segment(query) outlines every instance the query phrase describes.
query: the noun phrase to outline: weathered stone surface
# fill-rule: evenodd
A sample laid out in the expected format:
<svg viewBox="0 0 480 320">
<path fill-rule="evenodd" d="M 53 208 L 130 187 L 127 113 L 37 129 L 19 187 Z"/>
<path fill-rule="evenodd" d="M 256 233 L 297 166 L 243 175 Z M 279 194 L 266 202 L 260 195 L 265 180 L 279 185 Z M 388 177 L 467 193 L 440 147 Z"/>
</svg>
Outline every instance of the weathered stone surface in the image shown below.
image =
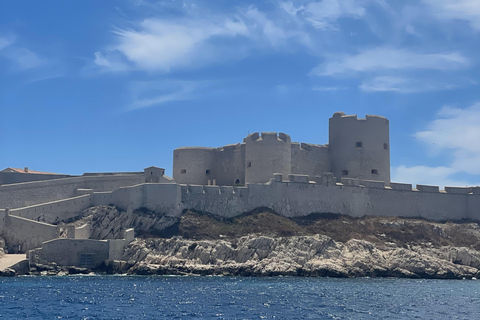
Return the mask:
<svg viewBox="0 0 480 320">
<path fill-rule="evenodd" d="M 123 260 L 131 260 L 134 264 L 127 273 L 144 275 L 163 274 L 235 275 L 248 276 L 266 276 L 285 275 L 291 276 L 370 277 L 392 277 L 457 279 L 477 277 L 478 272 L 478 252 L 472 249 L 464 248 L 445 247 L 436 249 L 416 247 L 406 249 L 393 246 L 377 246 L 365 240 L 351 240 L 344 243 L 334 241 L 329 237 L 319 235 L 311 236 L 280 237 L 276 238 L 261 236 L 247 236 L 230 241 L 224 240 L 206 240 L 196 241 L 180 239 L 152 239 L 138 240 L 128 247 L 124 255 Z"/>
</svg>

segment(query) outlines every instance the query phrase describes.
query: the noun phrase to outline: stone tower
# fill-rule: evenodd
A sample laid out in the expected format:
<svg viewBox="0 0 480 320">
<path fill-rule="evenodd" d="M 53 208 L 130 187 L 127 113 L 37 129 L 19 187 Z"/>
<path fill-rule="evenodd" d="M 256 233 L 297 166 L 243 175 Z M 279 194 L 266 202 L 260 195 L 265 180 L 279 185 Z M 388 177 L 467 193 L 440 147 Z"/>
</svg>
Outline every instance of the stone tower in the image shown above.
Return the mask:
<svg viewBox="0 0 480 320">
<path fill-rule="evenodd" d="M 390 181 L 389 122 L 385 117 L 370 115 L 366 115 L 365 119 L 358 119 L 356 115 L 346 115 L 342 112 L 336 112 L 329 120 L 330 169 L 337 178 L 352 178 L 383 181 L 388 185 Z"/>
<path fill-rule="evenodd" d="M 283 133 L 269 132 L 262 132 L 260 136 L 258 132 L 249 135 L 244 139 L 245 147 L 245 183 L 266 183 L 272 178 L 274 173 L 282 173 L 285 178 L 291 173 L 291 140 L 289 136 Z"/>
</svg>

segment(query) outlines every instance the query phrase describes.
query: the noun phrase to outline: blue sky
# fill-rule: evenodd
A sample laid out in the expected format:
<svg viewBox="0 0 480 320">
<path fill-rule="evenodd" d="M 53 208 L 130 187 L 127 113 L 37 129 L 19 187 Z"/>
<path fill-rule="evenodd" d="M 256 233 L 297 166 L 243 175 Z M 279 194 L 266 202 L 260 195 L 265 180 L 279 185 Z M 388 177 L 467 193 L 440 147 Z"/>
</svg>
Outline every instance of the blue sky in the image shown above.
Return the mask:
<svg viewBox="0 0 480 320">
<path fill-rule="evenodd" d="M 376 114 L 386 116 L 390 121 L 392 181 L 446 185 L 480 185 L 480 53 L 480 0 L 416 0 L 230 1 L 0 1 L 0 167 L 27 167 L 37 170 L 73 174 L 108 171 L 139 171 L 150 165 L 163 167 L 171 174 L 173 148 L 184 146 L 218 146 L 240 142 L 249 133 L 257 131 L 278 131 L 288 133 L 294 141 L 323 144 L 328 142 L 328 118 L 336 111 L 359 115 Z"/>
</svg>

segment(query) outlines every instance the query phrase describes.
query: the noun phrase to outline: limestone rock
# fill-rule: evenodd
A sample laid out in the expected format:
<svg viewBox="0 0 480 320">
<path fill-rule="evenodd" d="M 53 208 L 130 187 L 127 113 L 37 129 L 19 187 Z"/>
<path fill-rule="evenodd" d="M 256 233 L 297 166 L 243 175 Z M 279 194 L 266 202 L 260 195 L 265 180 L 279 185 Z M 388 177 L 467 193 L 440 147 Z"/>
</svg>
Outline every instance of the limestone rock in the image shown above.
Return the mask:
<svg viewBox="0 0 480 320">
<path fill-rule="evenodd" d="M 408 248 L 399 248 L 395 246 L 377 246 L 365 240 L 351 240 L 344 243 L 334 241 L 329 237 L 318 235 L 314 236 L 270 237 L 249 235 L 230 241 L 224 239 L 195 241 L 182 239 L 138 239 L 127 248 L 122 259 L 126 261 L 131 259 L 133 267 L 127 271 L 131 274 L 184 274 L 262 276 L 286 275 L 291 276 L 365 277 L 394 277 L 454 279 L 478 277 L 478 252 L 472 249 L 447 247 L 437 249 L 416 247 Z"/>
</svg>

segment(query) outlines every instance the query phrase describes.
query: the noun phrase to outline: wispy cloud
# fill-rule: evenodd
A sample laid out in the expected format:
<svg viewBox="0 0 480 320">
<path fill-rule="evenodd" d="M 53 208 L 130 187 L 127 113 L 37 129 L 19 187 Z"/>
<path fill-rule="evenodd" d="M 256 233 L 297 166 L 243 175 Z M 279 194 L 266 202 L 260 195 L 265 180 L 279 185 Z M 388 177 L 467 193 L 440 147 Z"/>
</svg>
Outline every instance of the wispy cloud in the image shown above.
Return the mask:
<svg viewBox="0 0 480 320">
<path fill-rule="evenodd" d="M 312 90 L 317 91 L 333 91 L 345 90 L 349 89 L 346 87 L 328 86 L 315 86 L 317 87 L 313 87 Z"/>
<path fill-rule="evenodd" d="M 35 68 L 45 64 L 47 60 L 41 57 L 36 53 L 28 49 L 21 45 L 15 44 L 16 40 L 15 37 L 11 35 L 7 37 L 0 37 L 0 57 L 8 60 L 14 64 L 11 64 L 12 69 L 15 69 L 19 71 L 23 71 Z"/>
<path fill-rule="evenodd" d="M 11 45 L 14 41 L 14 39 L 5 37 L 0 37 L 0 50 L 2 50 L 7 47 Z"/>
<path fill-rule="evenodd" d="M 398 49 L 385 47 L 371 49 L 365 50 L 355 55 L 350 55 L 330 58 L 324 63 L 312 70 L 312 74 L 324 76 L 357 72 L 369 72 L 381 70 L 427 69 L 440 70 L 454 70 L 464 68 L 470 65 L 470 60 L 458 52 L 430 53 L 420 53 L 405 49 Z"/>
<path fill-rule="evenodd" d="M 282 8 L 291 15 L 307 22 L 316 29 L 331 30 L 337 30 L 335 23 L 338 19 L 347 17 L 350 18 L 360 18 L 364 16 L 366 12 L 365 5 L 372 1 L 364 0 L 325 0 L 321 1 L 312 1 L 295 6 L 295 2 L 285 2 L 281 3 Z"/>
<path fill-rule="evenodd" d="M 132 97 L 132 102 L 126 107 L 125 111 L 130 111 L 154 106 L 158 106 L 169 102 L 191 100 L 197 99 L 201 95 L 202 89 L 213 86 L 213 82 L 209 81 L 190 81 L 168 80 L 164 80 L 162 81 L 141 81 L 132 83 L 131 87 Z"/>
<path fill-rule="evenodd" d="M 468 22 L 473 29 L 480 31 L 480 2 L 475 0 L 422 0 L 422 2 L 428 6 L 433 15 L 440 19 L 459 20 L 463 20 Z"/>
<path fill-rule="evenodd" d="M 477 180 L 480 181 L 479 177 L 480 173 L 480 145 L 477 138 L 480 137 L 480 103 L 476 103 L 465 109 L 453 107 L 444 107 L 438 113 L 436 119 L 430 122 L 425 130 L 415 133 L 415 137 L 422 142 L 435 154 L 441 156 L 448 154 L 452 159 L 450 164 L 446 166 L 436 167 L 427 167 L 421 166 L 409 167 L 401 166 L 395 169 L 394 179 L 400 181 L 417 181 L 447 185 L 466 185 L 470 183 L 455 179 L 455 175 L 462 174 L 477 175 Z"/>
<path fill-rule="evenodd" d="M 366 92 L 395 92 L 404 94 L 445 90 L 452 90 L 461 86 L 477 84 L 475 82 L 468 79 L 453 79 L 449 78 L 449 81 L 434 79 L 427 79 L 417 76 L 416 78 L 410 77 L 384 76 L 378 76 L 371 79 L 364 80 L 360 86 L 360 89 Z"/>
</svg>

